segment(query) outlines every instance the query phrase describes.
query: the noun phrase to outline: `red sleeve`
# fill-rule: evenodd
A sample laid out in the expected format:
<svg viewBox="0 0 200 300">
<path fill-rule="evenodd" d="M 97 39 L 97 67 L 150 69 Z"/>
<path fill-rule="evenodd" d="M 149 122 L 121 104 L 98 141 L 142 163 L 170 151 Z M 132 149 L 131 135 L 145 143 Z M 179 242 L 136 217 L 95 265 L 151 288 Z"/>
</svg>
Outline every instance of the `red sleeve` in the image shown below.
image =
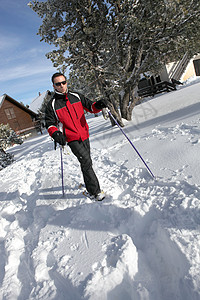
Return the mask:
<svg viewBox="0 0 200 300">
<path fill-rule="evenodd" d="M 92 105 L 92 112 L 94 113 L 98 113 L 102 110 L 100 109 L 96 109 L 95 107 L 95 103 L 96 103 L 95 101 Z"/>
<path fill-rule="evenodd" d="M 48 132 L 51 137 L 54 132 L 60 130 L 57 127 L 58 121 L 55 115 L 55 113 L 52 107 L 52 101 L 50 100 L 47 105 L 46 107 L 45 114 L 45 124 Z"/>
<path fill-rule="evenodd" d="M 56 126 L 52 125 L 53 126 L 49 126 L 47 130 L 50 136 L 52 136 L 52 134 L 56 131 L 58 131 L 58 128 Z"/>
</svg>

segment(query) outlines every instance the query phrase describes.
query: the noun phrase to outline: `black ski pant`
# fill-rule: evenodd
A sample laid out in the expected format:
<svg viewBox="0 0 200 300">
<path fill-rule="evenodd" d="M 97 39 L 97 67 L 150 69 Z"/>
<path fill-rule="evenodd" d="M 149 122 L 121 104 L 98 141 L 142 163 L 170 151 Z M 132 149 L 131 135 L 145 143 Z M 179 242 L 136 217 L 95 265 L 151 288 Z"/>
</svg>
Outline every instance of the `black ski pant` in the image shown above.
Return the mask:
<svg viewBox="0 0 200 300">
<path fill-rule="evenodd" d="M 81 168 L 86 188 L 88 192 L 92 195 L 96 195 L 101 192 L 100 191 L 100 187 L 99 182 L 95 173 L 92 166 L 92 162 L 90 152 L 90 144 L 89 139 L 87 139 L 83 141 L 73 141 L 68 143 L 69 146 L 74 155 L 76 156 L 80 163 Z"/>
</svg>

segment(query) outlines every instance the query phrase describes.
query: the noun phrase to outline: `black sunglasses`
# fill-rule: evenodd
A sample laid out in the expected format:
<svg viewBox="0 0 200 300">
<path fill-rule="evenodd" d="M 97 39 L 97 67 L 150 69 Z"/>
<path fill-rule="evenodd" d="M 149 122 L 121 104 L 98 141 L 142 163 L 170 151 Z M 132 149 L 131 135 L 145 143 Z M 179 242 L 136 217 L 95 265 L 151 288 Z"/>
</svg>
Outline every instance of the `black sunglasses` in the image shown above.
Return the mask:
<svg viewBox="0 0 200 300">
<path fill-rule="evenodd" d="M 65 81 L 54 83 L 55 86 L 61 86 L 61 84 L 65 85 L 66 83 L 66 79 Z"/>
</svg>

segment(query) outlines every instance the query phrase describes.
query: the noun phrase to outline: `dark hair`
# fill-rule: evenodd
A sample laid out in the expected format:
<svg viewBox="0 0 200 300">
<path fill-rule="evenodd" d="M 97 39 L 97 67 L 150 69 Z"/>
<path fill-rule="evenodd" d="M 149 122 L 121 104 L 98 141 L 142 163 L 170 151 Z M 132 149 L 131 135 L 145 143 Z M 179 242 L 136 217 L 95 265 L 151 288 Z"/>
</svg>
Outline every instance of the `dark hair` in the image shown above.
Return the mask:
<svg viewBox="0 0 200 300">
<path fill-rule="evenodd" d="M 53 84 L 54 84 L 54 78 L 61 76 L 64 76 L 65 77 L 65 81 L 66 79 L 65 75 L 59 72 L 55 73 L 54 73 L 51 79 Z"/>
</svg>

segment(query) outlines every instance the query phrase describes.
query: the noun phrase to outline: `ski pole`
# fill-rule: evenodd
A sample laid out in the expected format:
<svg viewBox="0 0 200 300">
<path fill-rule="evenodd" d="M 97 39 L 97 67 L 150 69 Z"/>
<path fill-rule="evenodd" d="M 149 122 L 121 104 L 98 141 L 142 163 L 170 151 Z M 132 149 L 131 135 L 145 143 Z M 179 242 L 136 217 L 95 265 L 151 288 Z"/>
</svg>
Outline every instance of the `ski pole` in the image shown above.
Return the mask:
<svg viewBox="0 0 200 300">
<path fill-rule="evenodd" d="M 61 172 L 62 186 L 62 192 L 64 198 L 64 183 L 63 168 L 63 161 L 62 150 L 63 150 L 62 146 L 60 146 L 60 150 L 61 160 Z"/>
<path fill-rule="evenodd" d="M 117 121 L 114 117 L 109 110 L 107 110 L 110 116 L 114 121 L 124 135 L 127 139 L 138 155 L 146 167 L 152 177 L 155 179 L 155 176 L 154 175 L 144 160 L 138 151 L 129 138 L 121 127 Z"/>
</svg>

